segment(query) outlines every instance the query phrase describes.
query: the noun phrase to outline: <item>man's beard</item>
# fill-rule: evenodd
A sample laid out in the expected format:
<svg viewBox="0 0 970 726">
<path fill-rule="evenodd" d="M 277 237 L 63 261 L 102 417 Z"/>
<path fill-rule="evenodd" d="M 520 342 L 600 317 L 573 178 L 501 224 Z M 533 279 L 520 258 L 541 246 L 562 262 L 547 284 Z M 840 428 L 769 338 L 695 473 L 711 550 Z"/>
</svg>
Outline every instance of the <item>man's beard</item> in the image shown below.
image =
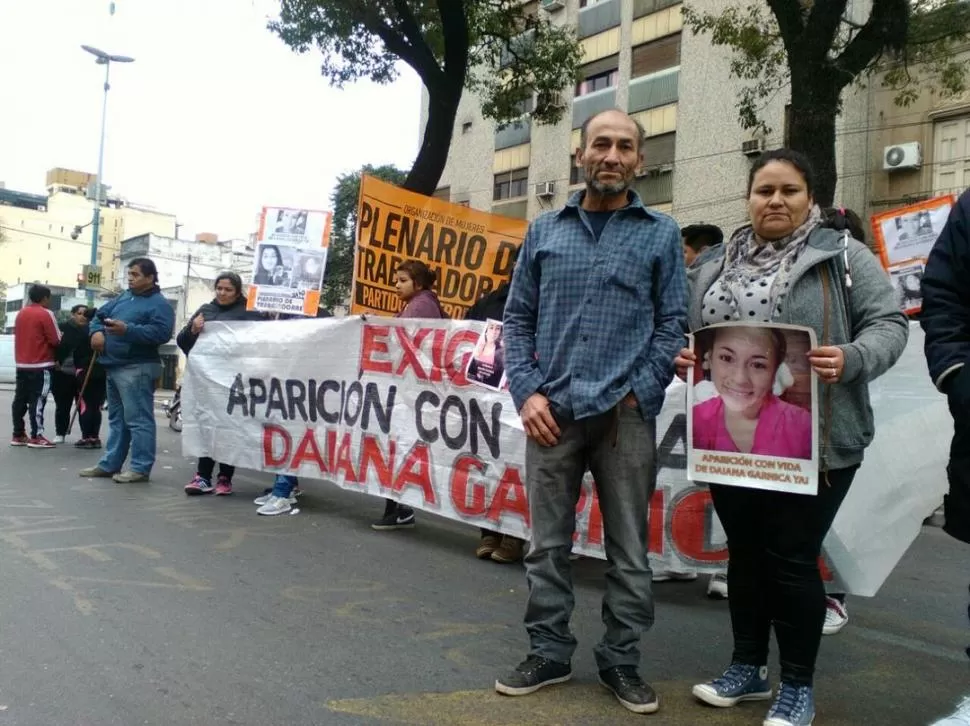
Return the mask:
<svg viewBox="0 0 970 726">
<path fill-rule="evenodd" d="M 629 188 L 630 180 L 626 178 L 622 178 L 616 182 L 608 183 L 597 180 L 596 175 L 601 169 L 594 169 L 591 174 L 589 171 L 586 175 L 587 185 L 599 194 L 607 196 L 614 196 L 624 193 Z"/>
</svg>

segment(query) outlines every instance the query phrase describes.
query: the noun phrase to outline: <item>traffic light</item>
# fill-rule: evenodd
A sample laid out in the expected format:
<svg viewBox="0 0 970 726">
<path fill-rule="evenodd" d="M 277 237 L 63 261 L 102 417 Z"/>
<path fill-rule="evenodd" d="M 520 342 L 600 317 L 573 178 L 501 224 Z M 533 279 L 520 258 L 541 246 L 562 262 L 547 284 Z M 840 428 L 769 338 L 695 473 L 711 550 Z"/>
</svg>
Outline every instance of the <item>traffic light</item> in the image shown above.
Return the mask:
<svg viewBox="0 0 970 726">
<path fill-rule="evenodd" d="M 82 271 L 77 274 L 77 290 L 86 290 L 87 287 L 86 276 Z"/>
</svg>

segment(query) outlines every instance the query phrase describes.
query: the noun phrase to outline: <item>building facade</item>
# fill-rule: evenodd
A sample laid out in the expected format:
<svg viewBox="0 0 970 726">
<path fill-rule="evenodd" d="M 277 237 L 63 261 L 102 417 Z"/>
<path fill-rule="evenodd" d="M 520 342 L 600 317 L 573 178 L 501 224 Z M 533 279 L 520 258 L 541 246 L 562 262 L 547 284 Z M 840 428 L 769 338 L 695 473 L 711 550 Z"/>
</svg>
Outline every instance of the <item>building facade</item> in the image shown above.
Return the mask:
<svg viewBox="0 0 970 726">
<path fill-rule="evenodd" d="M 560 96 L 568 111 L 558 125 L 533 125 L 528 118 L 528 103 L 521 122 L 500 129 L 481 115 L 479 98 L 465 93 L 459 106 L 449 158 L 435 196 L 498 214 L 531 219 L 546 210 L 562 207 L 571 192 L 582 188 L 582 173 L 574 164 L 582 123 L 597 112 L 618 106 L 641 122 L 647 134 L 643 163 L 633 186 L 648 206 L 673 215 L 681 225 L 703 221 L 718 224 L 728 232 L 746 221 L 746 182 L 752 160 L 763 150 L 784 145 L 787 98 L 781 93 L 761 113 L 772 133 L 757 136 L 739 127 L 736 96 L 742 84 L 730 76 L 730 51 L 712 46 L 707 36 L 696 36 L 683 26 L 679 0 L 545 0 L 524 3 L 528 12 L 545 13 L 552 23 L 575 26 L 585 56 L 578 83 Z M 866 138 L 843 131 L 857 127 L 867 114 L 867 100 L 864 92 L 852 88 L 845 93 L 837 144 L 837 161 L 840 177 L 865 177 L 867 153 Z M 843 204 L 857 206 L 865 202 L 866 186 L 859 184 L 837 190 Z M 867 8 L 864 0 L 850 0 L 848 13 L 863 19 Z M 731 0 L 705 0 L 703 10 L 715 11 L 730 6 Z M 426 91 L 422 122 L 426 121 Z"/>
<path fill-rule="evenodd" d="M 127 287 L 127 267 L 130 261 L 138 257 L 149 257 L 154 261 L 159 272 L 159 281 L 162 287 L 181 286 L 186 279 L 195 278 L 213 281 L 221 271 L 236 271 L 245 281 L 252 272 L 254 249 L 253 243 L 241 240 L 231 240 L 219 241 L 214 234 L 199 234 L 193 241 L 148 233 L 124 240 L 120 245 L 119 262 L 113 282 L 120 290 Z"/>
<path fill-rule="evenodd" d="M 75 286 L 83 266 L 90 263 L 92 227 L 94 174 L 57 168 L 47 172 L 46 194 L 36 194 L 5 189 L 0 184 L 0 280 L 11 286 L 27 282 L 39 282 L 50 285 Z M 121 240 L 147 233 L 175 236 L 176 216 L 133 203 L 108 191 L 102 198 L 99 225 L 98 263 L 104 280 L 116 279 Z M 83 228 L 72 239 L 76 227 Z"/>
</svg>

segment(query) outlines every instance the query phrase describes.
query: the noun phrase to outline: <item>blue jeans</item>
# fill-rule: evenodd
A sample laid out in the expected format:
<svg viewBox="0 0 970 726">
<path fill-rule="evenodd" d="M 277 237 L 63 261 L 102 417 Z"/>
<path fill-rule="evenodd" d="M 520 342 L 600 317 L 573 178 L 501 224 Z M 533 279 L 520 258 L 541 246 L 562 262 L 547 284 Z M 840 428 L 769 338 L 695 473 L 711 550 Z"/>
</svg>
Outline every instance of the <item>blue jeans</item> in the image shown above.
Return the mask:
<svg viewBox="0 0 970 726">
<path fill-rule="evenodd" d="M 156 425 L 154 415 L 154 381 L 160 376 L 161 368 L 159 363 L 135 363 L 107 369 L 107 392 L 109 431 L 104 454 L 97 467 L 108 472 L 120 472 L 130 451 L 129 469 L 134 472 L 149 475 L 155 461 L 156 447 Z"/>
<path fill-rule="evenodd" d="M 278 497 L 284 498 L 289 498 L 293 490 L 297 486 L 298 482 L 297 477 L 289 475 L 276 475 L 272 495 Z"/>
<path fill-rule="evenodd" d="M 574 604 L 570 556 L 575 525 L 575 512 L 585 471 L 589 468 L 595 480 L 605 533 L 605 552 L 609 567 L 601 615 L 607 631 L 593 652 L 599 669 L 640 665 L 639 639 L 655 620 L 647 542 L 649 505 L 656 484 L 654 419 L 644 420 L 639 411 L 621 403 L 609 412 L 575 422 L 560 423 L 561 435 L 558 444 L 546 448 L 528 439 L 525 459 L 532 539 L 524 561 L 529 592 L 525 623 L 530 640 L 530 654 L 563 663 L 569 662 L 578 643 L 568 627 Z"/>
</svg>

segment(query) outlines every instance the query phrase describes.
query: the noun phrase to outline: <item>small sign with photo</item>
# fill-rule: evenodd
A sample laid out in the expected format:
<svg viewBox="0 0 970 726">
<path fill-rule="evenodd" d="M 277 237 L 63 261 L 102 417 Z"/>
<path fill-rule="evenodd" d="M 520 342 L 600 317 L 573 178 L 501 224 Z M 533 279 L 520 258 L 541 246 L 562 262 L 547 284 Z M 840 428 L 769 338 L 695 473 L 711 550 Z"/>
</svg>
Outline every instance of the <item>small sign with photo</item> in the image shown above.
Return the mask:
<svg viewBox="0 0 970 726">
<path fill-rule="evenodd" d="M 504 349 L 503 322 L 492 319 L 488 319 L 466 367 L 465 374 L 468 382 L 493 390 L 502 390 L 507 388 L 504 361 Z"/>
</svg>

